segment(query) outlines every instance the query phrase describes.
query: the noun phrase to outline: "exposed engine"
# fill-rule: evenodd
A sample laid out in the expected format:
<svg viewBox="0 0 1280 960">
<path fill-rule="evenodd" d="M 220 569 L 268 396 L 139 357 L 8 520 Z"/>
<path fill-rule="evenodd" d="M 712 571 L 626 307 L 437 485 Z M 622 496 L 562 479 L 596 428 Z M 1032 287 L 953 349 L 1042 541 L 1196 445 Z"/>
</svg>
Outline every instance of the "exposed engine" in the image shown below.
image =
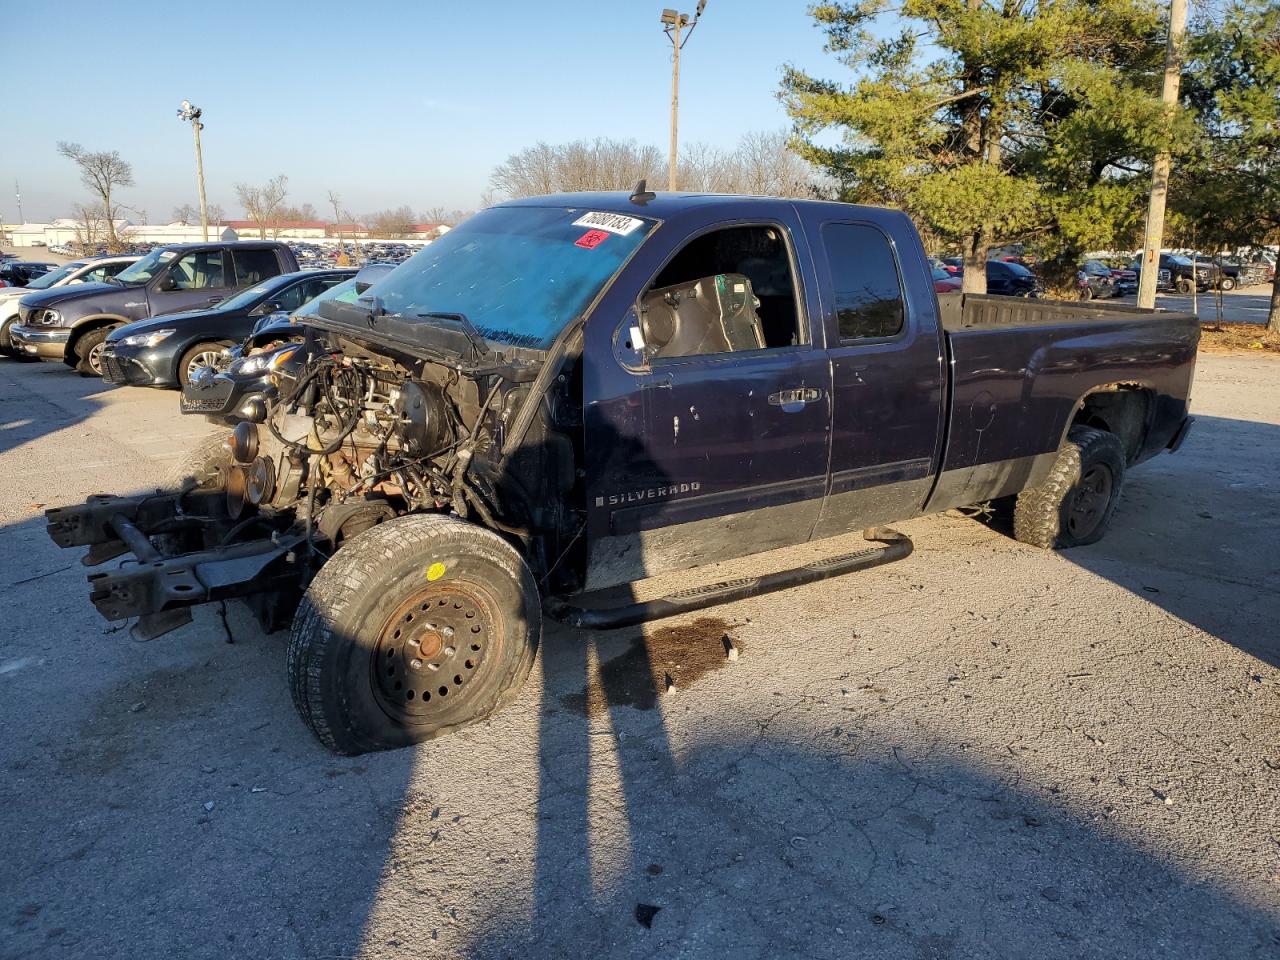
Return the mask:
<svg viewBox="0 0 1280 960">
<path fill-rule="evenodd" d="M 452 511 L 522 542 L 536 569 L 550 553 L 558 556 L 582 523 L 562 497 L 575 483 L 575 450 L 570 437 L 576 416 L 562 423 L 557 411 L 578 409 L 578 403 L 563 403 L 567 378 L 549 379 L 550 387 L 500 375 L 468 376 L 451 367 L 426 361 L 370 355 L 344 342 L 342 352 L 314 353 L 294 378 L 282 377 L 264 424 L 239 423 L 230 442 L 232 462 L 221 471 L 229 515 L 237 521 L 275 527 L 303 524 L 308 541 L 325 554 L 368 527 L 411 511 Z M 521 420 L 522 439 L 504 453 L 503 445 L 511 424 Z"/>
</svg>

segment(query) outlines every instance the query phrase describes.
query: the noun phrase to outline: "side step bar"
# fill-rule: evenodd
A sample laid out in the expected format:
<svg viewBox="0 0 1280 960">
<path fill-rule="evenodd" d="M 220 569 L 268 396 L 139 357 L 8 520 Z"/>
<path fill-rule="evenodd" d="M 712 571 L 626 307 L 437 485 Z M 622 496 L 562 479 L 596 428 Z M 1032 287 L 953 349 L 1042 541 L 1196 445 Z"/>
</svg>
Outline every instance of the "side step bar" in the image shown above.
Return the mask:
<svg viewBox="0 0 1280 960">
<path fill-rule="evenodd" d="M 543 605 L 548 617 L 581 629 L 615 629 L 703 609 L 712 606 L 806 584 L 882 565 L 906 558 L 913 550 L 912 541 L 902 533 L 882 527 L 864 531 L 865 539 L 885 544 L 878 547 L 823 559 L 802 566 L 757 577 L 737 579 L 676 592 L 657 599 L 613 607 L 589 608 L 574 605 L 561 598 L 549 598 Z"/>
</svg>

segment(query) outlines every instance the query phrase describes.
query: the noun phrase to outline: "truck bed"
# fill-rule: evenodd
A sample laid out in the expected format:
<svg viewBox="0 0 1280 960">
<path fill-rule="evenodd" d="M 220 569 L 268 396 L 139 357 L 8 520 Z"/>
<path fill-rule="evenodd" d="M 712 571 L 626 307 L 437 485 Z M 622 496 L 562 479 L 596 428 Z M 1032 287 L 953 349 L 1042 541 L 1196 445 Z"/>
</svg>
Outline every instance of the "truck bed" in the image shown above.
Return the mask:
<svg viewBox="0 0 1280 960">
<path fill-rule="evenodd" d="M 938 296 L 940 320 L 945 331 L 952 333 L 984 329 L 1053 325 L 1087 321 L 1111 322 L 1160 316 L 1167 319 L 1191 317 L 1190 314 L 1174 313 L 1119 304 L 1108 304 L 1097 301 L 1073 302 L 973 294 L 949 293 Z"/>
<path fill-rule="evenodd" d="M 1195 315 L 1093 303 L 1070 303 L 995 296 L 948 294 L 938 298 L 951 375 L 945 446 L 939 478 L 928 505 L 929 512 L 1006 496 L 1038 483 L 1052 465 L 1065 434 L 1081 413 L 1082 398 L 1100 392 L 1126 393 L 1125 422 L 1105 425 L 1126 439 L 1130 463 L 1137 463 L 1165 449 L 1187 416 L 1187 401 L 1201 329 Z"/>
</svg>

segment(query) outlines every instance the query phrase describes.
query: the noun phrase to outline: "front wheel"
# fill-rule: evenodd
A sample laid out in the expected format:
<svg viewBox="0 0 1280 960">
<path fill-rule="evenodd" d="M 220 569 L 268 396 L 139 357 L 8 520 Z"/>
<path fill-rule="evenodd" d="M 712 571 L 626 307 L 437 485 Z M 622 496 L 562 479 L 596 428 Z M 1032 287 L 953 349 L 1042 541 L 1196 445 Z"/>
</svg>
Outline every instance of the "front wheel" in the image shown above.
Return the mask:
<svg viewBox="0 0 1280 960">
<path fill-rule="evenodd" d="M 74 368 L 81 376 L 90 377 L 102 377 L 101 355 L 106 341 L 114 327 L 104 327 L 90 331 L 80 338 L 75 345 L 75 353 L 76 361 Z"/>
<path fill-rule="evenodd" d="M 1119 500 L 1125 472 L 1125 453 L 1120 441 L 1113 433 L 1089 427 L 1072 427 L 1048 476 L 1043 483 L 1018 494 L 1014 508 L 1014 536 L 1017 540 L 1047 549 L 1076 547 L 1093 543 L 1101 539 L 1109 527 Z"/>
<path fill-rule="evenodd" d="M 224 348 L 223 344 L 212 342 L 205 342 L 197 344 L 186 351 L 180 360 L 177 373 L 179 382 L 183 386 L 189 384 L 196 370 L 204 366 L 214 366 L 220 361 Z"/>
<path fill-rule="evenodd" d="M 1193 286 L 1192 282 L 1189 279 L 1181 278 L 1176 281 L 1176 291 L 1181 294 L 1185 295 L 1191 293 Z"/>
<path fill-rule="evenodd" d="M 313 733 L 329 750 L 348 755 L 409 745 L 440 736 L 490 715 L 516 696 L 531 669 L 541 630 L 541 606 L 536 582 L 519 552 L 491 531 L 442 515 L 416 515 L 388 521 L 353 537 L 325 564 L 307 590 L 293 621 L 286 666 L 296 710 Z"/>
</svg>

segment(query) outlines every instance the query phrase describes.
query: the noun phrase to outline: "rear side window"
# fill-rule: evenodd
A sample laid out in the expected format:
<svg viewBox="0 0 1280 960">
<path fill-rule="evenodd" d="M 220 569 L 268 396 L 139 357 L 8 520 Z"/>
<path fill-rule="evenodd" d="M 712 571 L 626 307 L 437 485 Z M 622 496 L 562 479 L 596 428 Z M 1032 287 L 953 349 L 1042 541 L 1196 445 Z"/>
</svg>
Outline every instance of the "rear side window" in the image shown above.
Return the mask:
<svg viewBox="0 0 1280 960">
<path fill-rule="evenodd" d="M 235 267 L 236 283 L 239 287 L 251 286 L 280 273 L 278 262 L 274 251 L 269 249 L 232 250 Z"/>
<path fill-rule="evenodd" d="M 821 234 L 829 265 L 834 289 L 839 334 L 841 341 L 893 337 L 903 329 L 905 310 L 897 266 L 888 238 L 875 227 L 860 224 L 828 223 L 823 226 Z"/>
</svg>

